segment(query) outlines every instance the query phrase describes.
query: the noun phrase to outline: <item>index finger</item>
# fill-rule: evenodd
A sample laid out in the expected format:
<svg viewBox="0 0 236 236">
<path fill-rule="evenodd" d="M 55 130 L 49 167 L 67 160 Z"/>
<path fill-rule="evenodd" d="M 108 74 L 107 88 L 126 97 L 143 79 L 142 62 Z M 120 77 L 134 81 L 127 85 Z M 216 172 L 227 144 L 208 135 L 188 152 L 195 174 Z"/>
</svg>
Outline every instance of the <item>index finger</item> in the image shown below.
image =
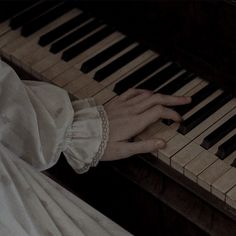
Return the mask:
<svg viewBox="0 0 236 236">
<path fill-rule="evenodd" d="M 126 101 L 134 98 L 138 96 L 138 95 L 150 93 L 149 91 L 141 89 L 136 89 L 133 88 L 129 89 L 125 92 L 119 96 L 119 100 L 122 101 Z"/>
<path fill-rule="evenodd" d="M 161 105 L 167 106 L 171 106 L 182 105 L 187 104 L 191 102 L 191 97 L 185 96 L 180 96 L 168 95 L 157 93 L 153 95 L 154 96 L 150 99 L 150 103 L 151 102 L 155 103 L 155 101 L 159 103 Z"/>
<path fill-rule="evenodd" d="M 167 106 L 171 106 L 182 105 L 187 104 L 191 102 L 191 98 L 190 97 L 180 96 L 175 96 L 159 94 L 157 93 L 137 104 L 135 106 L 133 109 L 138 114 L 143 112 L 157 105 Z"/>
</svg>

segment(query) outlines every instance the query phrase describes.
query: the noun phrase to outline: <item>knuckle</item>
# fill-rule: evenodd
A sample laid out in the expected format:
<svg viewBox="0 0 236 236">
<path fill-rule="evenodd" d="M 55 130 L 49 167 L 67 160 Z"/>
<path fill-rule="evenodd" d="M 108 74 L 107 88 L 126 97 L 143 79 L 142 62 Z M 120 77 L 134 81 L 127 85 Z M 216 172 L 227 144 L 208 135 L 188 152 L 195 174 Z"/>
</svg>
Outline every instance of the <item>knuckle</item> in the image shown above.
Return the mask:
<svg viewBox="0 0 236 236">
<path fill-rule="evenodd" d="M 149 90 L 142 90 L 144 94 L 148 95 L 150 95 L 148 96 L 153 95 L 153 91 Z"/>
<path fill-rule="evenodd" d="M 161 105 L 157 105 L 157 112 L 158 110 L 159 114 L 163 114 L 165 111 L 165 107 Z"/>
<path fill-rule="evenodd" d="M 162 93 L 158 93 L 156 94 L 155 95 L 155 99 L 162 101 L 164 98 L 165 100 L 165 95 L 161 94 Z"/>
<path fill-rule="evenodd" d="M 138 113 L 138 109 L 136 107 L 130 106 L 126 106 L 122 107 L 119 111 L 119 114 L 123 114 L 123 118 L 124 116 L 127 120 L 127 122 L 128 122 L 134 119 L 135 117 Z"/>
<path fill-rule="evenodd" d="M 143 115 L 137 115 L 134 120 L 133 125 L 134 123 L 137 129 L 142 129 L 146 124 L 148 122 L 145 116 Z"/>
<path fill-rule="evenodd" d="M 134 112 L 135 109 L 131 107 L 126 107 L 125 110 L 126 108 L 126 113 L 131 115 L 135 113 Z"/>
<path fill-rule="evenodd" d="M 119 95 L 117 99 L 118 101 L 122 101 L 123 97 L 123 94 L 122 94 L 120 95 Z"/>
<path fill-rule="evenodd" d="M 131 108 L 129 108 L 128 113 L 130 115 L 134 116 L 138 114 L 138 109 L 135 107 Z"/>
<path fill-rule="evenodd" d="M 175 112 L 175 116 L 177 120 L 181 120 L 182 119 L 179 113 Z"/>
<path fill-rule="evenodd" d="M 151 99 L 153 95 L 150 93 L 148 92 L 150 91 L 144 91 L 144 92 L 140 94 L 140 99 L 141 97 L 143 101 L 149 101 L 150 99 L 150 97 Z"/>
<path fill-rule="evenodd" d="M 150 148 L 153 148 L 151 149 L 156 148 L 157 144 L 156 146 L 156 141 L 154 140 L 150 140 Z"/>
<path fill-rule="evenodd" d="M 175 111 L 174 110 L 170 110 L 170 114 L 169 112 L 170 115 L 169 115 L 171 119 L 176 120 L 174 121 L 178 121 L 181 120 L 181 116 Z"/>
<path fill-rule="evenodd" d="M 163 94 L 159 93 L 157 93 L 155 94 L 157 98 L 162 98 L 163 96 Z"/>
</svg>

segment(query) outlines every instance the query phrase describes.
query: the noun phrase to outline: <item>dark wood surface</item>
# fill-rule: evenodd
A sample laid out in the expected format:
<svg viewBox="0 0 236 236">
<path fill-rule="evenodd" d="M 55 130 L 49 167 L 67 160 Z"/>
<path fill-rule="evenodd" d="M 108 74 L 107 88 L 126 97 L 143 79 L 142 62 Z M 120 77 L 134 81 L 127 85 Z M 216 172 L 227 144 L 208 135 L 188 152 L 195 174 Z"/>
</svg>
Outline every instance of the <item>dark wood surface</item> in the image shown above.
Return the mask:
<svg viewBox="0 0 236 236">
<path fill-rule="evenodd" d="M 92 168 L 89 172 L 83 175 L 77 175 L 68 165 L 63 156 L 57 165 L 48 171 L 49 176 L 53 178 L 65 187 L 103 213 L 135 235 L 215 235 L 220 236 L 224 234 L 231 236 L 236 235 L 236 224 L 235 220 L 217 208 L 212 203 L 208 203 L 214 198 L 206 194 L 202 194 L 201 190 L 196 194 L 197 187 L 192 183 L 191 191 L 187 186 L 183 179 L 178 173 L 173 170 L 169 171 L 167 166 L 163 168 L 161 163 L 157 168 L 150 164 L 150 160 L 151 156 L 147 157 L 136 157 L 121 161 L 114 162 L 100 163 L 97 168 Z M 208 200 L 203 198 L 208 196 Z"/>
<path fill-rule="evenodd" d="M 185 236 L 196 235 L 208 236 L 208 233 L 192 222 L 170 205 L 166 204 L 155 195 L 151 194 L 146 188 L 149 181 L 153 182 L 154 179 L 149 179 L 151 172 L 145 173 L 143 163 L 141 168 L 139 161 L 131 168 L 134 172 L 136 170 L 140 173 L 138 176 L 143 178 L 143 181 L 138 183 L 132 178 L 125 176 L 123 171 L 118 170 L 121 164 L 126 170 L 129 165 L 127 162 L 119 162 L 119 167 L 113 167 L 114 163 L 100 163 L 98 167 L 91 169 L 88 173 L 81 175 L 75 174 L 62 157 L 58 164 L 48 171 L 47 174 L 78 196 L 120 225 L 133 234 L 138 236 L 155 235 L 181 235 Z M 159 172 L 155 173 L 156 186 L 161 192 L 163 178 L 166 178 Z M 170 197 L 176 198 L 175 189 L 168 182 L 169 190 L 171 190 Z M 141 187 L 145 183 L 145 190 Z M 139 171 L 135 168 L 139 165 Z M 131 173 L 137 177 L 135 173 Z"/>
</svg>

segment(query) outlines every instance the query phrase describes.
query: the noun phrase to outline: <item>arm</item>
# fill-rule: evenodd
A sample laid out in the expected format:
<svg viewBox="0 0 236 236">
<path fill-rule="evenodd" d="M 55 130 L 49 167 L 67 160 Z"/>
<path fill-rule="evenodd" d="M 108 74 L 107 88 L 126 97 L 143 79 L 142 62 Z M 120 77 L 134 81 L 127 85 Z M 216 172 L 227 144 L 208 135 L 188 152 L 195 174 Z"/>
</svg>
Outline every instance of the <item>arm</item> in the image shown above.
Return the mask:
<svg viewBox="0 0 236 236">
<path fill-rule="evenodd" d="M 52 85 L 42 82 L 28 81 L 22 82 L 11 68 L 3 62 L 0 62 L 1 104 L 0 108 L 1 136 L 1 142 L 6 147 L 39 170 L 44 170 L 54 165 L 57 161 L 61 152 L 64 152 L 68 162 L 79 174 L 88 170 L 90 166 L 95 166 L 100 159 L 105 160 L 121 159 L 137 153 L 148 152 L 164 147 L 164 140 L 149 140 L 130 143 L 128 140 L 142 131 L 148 126 L 161 118 L 169 118 L 179 122 L 180 118 L 179 115 L 171 109 L 164 107 L 167 105 L 180 105 L 190 102 L 190 98 L 159 95 L 155 95 L 147 91 L 131 89 L 119 97 L 111 104 L 106 107 L 96 105 L 93 99 L 88 99 L 77 101 L 71 103 L 67 93 L 64 90 Z"/>
</svg>

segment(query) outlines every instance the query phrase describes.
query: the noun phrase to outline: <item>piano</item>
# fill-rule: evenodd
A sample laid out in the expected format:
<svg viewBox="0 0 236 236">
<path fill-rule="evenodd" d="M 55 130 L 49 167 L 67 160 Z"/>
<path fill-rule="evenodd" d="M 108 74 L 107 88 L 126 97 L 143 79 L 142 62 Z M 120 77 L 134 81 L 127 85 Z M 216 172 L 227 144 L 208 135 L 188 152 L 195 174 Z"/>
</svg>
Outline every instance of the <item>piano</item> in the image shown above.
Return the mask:
<svg viewBox="0 0 236 236">
<path fill-rule="evenodd" d="M 113 163 L 107 163 L 102 166 L 100 175 L 115 174 L 135 185 L 134 189 L 142 191 L 162 202 L 174 210 L 182 217 L 205 233 L 199 235 L 236 235 L 236 89 L 236 72 L 234 62 L 236 58 L 236 35 L 235 31 L 236 21 L 236 2 L 232 0 L 215 1 L 211 0 L 203 1 L 192 0 L 180 1 L 111 1 L 33 1 L 0 2 L 0 54 L 2 58 L 26 76 L 55 84 L 67 90 L 73 97 L 78 99 L 93 96 L 98 103 L 106 105 L 114 100 L 116 96 L 133 87 L 137 87 L 168 94 L 192 96 L 192 103 L 175 109 L 182 115 L 184 120 L 180 125 L 168 120 L 159 121 L 140 134 L 136 139 L 146 139 L 150 137 L 163 137 L 167 142 L 167 147 L 160 151 Z M 151 228 L 145 229 L 148 235 L 157 235 L 157 226 L 162 217 L 155 215 L 155 206 L 145 203 L 149 207 L 145 212 L 153 212 L 142 218 L 153 223 Z M 65 178 L 59 173 L 62 168 L 66 168 L 63 160 L 57 170 L 52 170 L 47 173 L 65 185 L 71 180 Z M 138 228 L 151 226 L 148 222 L 140 222 L 140 224 L 126 228 L 136 235 L 145 235 Z M 180 235 L 168 228 L 168 230 L 171 235 Z M 186 228 L 181 235 L 190 235 Z M 119 191 L 128 191 L 123 189 L 119 186 Z"/>
</svg>

